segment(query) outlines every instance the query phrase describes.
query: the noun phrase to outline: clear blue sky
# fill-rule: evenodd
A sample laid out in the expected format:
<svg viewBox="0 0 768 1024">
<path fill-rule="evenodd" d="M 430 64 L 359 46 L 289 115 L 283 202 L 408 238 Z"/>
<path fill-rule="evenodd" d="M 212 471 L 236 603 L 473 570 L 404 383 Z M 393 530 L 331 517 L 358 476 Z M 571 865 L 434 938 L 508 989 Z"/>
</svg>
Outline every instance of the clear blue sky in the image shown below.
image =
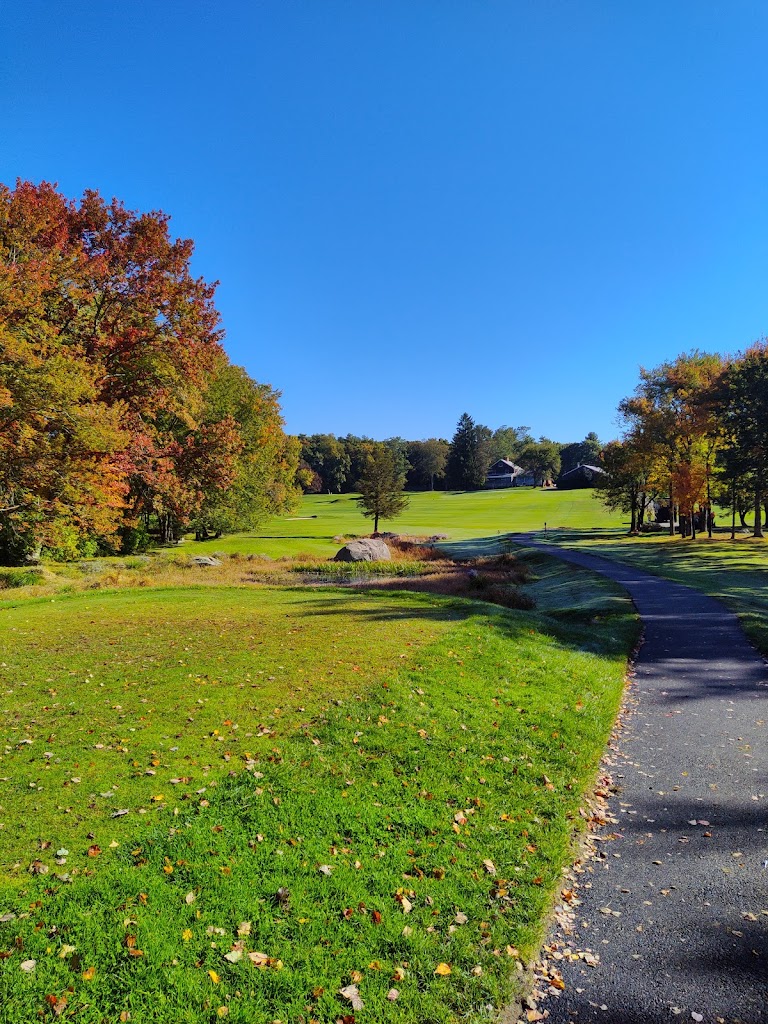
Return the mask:
<svg viewBox="0 0 768 1024">
<path fill-rule="evenodd" d="M 768 332 L 768 7 L 764 2 L 481 0 L 2 0 L 0 33 L 0 181 L 53 180 L 71 197 L 92 186 L 136 209 L 165 209 L 176 234 L 196 240 L 195 272 L 221 282 L 218 294 L 231 359 L 280 391 L 289 431 L 450 437 L 463 410 L 490 426 L 525 424 L 560 441 L 616 436 L 615 405 L 636 386 L 638 365 L 652 366 L 691 348 L 734 352 Z"/>
</svg>

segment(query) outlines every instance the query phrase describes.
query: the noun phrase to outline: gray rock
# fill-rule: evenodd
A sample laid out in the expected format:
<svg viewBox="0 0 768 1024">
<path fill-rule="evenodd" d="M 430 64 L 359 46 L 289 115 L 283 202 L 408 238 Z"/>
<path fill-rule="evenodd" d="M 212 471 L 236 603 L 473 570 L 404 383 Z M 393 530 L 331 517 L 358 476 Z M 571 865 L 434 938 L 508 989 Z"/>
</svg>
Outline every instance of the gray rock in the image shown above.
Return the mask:
<svg viewBox="0 0 768 1024">
<path fill-rule="evenodd" d="M 334 558 L 335 561 L 349 562 L 366 561 L 382 561 L 391 559 L 391 553 L 386 543 L 379 539 L 359 539 L 348 543 L 338 551 Z"/>
<path fill-rule="evenodd" d="M 210 556 L 198 555 L 200 556 L 194 556 L 191 560 L 192 564 L 201 567 L 217 567 L 222 564 L 220 560 L 214 557 Z"/>
</svg>

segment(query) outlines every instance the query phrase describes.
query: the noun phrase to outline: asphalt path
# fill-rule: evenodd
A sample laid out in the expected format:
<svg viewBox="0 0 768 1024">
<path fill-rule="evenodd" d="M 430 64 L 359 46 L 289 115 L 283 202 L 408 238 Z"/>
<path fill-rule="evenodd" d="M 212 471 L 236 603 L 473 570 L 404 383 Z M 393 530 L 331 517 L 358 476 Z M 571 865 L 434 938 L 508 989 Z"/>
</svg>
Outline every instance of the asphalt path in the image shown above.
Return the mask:
<svg viewBox="0 0 768 1024">
<path fill-rule="evenodd" d="M 559 938 L 599 955 L 598 965 L 558 962 L 566 987 L 557 998 L 552 993 L 531 1012 L 545 1013 L 549 1024 L 652 1024 L 694 1020 L 712 1024 L 760 1024 L 768 1020 L 768 665 L 745 638 L 735 616 L 716 600 L 687 587 L 605 559 L 520 538 L 520 542 L 609 577 L 627 589 L 643 621 L 645 634 L 635 662 L 634 707 L 621 734 L 620 749 L 610 769 L 618 791 L 608 805 L 617 823 L 607 825 L 598 857 L 582 872 L 572 933 Z"/>
</svg>

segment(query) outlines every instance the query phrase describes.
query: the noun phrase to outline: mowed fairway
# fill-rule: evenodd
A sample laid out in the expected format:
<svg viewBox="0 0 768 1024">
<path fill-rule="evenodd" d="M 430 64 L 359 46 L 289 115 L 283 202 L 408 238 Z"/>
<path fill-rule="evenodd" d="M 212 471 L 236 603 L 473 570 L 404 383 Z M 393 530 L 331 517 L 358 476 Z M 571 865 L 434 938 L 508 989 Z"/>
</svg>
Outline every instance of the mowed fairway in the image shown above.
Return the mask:
<svg viewBox="0 0 768 1024">
<path fill-rule="evenodd" d="M 560 616 L 402 592 L 212 587 L 84 593 L 52 600 L 8 601 L 0 612 L 3 742 L 0 770 L 0 844 L 5 879 L 0 890 L 0 1002 L 9 1024 L 34 1020 L 209 1022 L 335 1021 L 350 1014 L 360 1021 L 434 1022 L 482 1018 L 515 994 L 517 958 L 532 955 L 579 816 L 582 793 L 593 777 L 621 695 L 626 656 L 637 631 L 627 599 L 576 570 L 590 612 L 569 617 L 551 574 L 544 585 Z"/>
<path fill-rule="evenodd" d="M 416 492 L 411 494 L 409 507 L 396 519 L 382 522 L 380 529 L 411 535 L 447 534 L 450 540 L 496 537 L 505 533 L 543 530 L 546 522 L 548 530 L 602 530 L 621 527 L 623 517 L 608 511 L 591 490 L 547 491 L 531 488 L 511 488 L 502 490 L 470 492 Z M 340 546 L 332 540 L 336 536 L 367 535 L 372 531 L 372 520 L 364 518 L 352 494 L 337 495 L 306 495 L 296 516 L 275 519 L 257 532 L 202 542 L 189 541 L 185 548 L 199 553 L 222 552 L 261 553 L 274 557 L 304 553 L 331 557 Z"/>
</svg>

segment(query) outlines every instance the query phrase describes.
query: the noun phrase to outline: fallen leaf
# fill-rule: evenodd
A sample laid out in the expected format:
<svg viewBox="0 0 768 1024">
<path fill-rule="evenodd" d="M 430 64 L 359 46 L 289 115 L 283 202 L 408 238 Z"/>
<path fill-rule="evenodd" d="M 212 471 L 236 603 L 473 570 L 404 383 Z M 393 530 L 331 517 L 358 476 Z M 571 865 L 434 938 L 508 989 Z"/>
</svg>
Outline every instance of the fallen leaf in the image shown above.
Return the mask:
<svg viewBox="0 0 768 1024">
<path fill-rule="evenodd" d="M 28 973 L 34 972 L 36 965 L 36 960 L 34 959 L 24 960 L 20 965 L 20 968 L 23 972 Z"/>
<path fill-rule="evenodd" d="M 82 973 L 82 977 L 84 981 L 91 981 L 95 977 L 96 971 L 95 966 L 91 966 Z"/>
<path fill-rule="evenodd" d="M 441 962 L 437 966 L 434 972 L 436 975 L 443 976 L 447 976 L 452 973 L 452 969 L 447 963 Z"/>
<path fill-rule="evenodd" d="M 469 919 L 467 915 L 462 912 L 458 912 L 454 918 L 454 922 L 458 925 L 463 925 L 467 923 Z"/>
<path fill-rule="evenodd" d="M 63 1012 L 67 1005 L 67 999 L 65 995 L 58 996 L 54 994 L 45 996 L 46 1001 L 50 1006 L 55 1016 L 60 1016 Z"/>
<path fill-rule="evenodd" d="M 396 988 L 391 988 L 387 993 L 386 997 L 388 1001 L 392 1002 L 396 1001 L 399 997 L 399 992 Z"/>
<path fill-rule="evenodd" d="M 252 922 L 248 921 L 242 921 L 238 926 L 237 931 L 237 935 L 242 937 L 247 936 L 251 934 L 252 926 Z"/>
<path fill-rule="evenodd" d="M 195 901 L 196 897 L 196 892 L 189 892 L 185 897 L 185 903 L 189 905 Z"/>
<path fill-rule="evenodd" d="M 364 1009 L 364 1003 L 360 996 L 359 991 L 356 985 L 350 985 L 340 989 L 338 994 L 350 1002 L 353 1010 L 358 1011 Z"/>
<path fill-rule="evenodd" d="M 87 857 L 96 857 L 100 855 L 102 851 L 99 846 L 94 844 L 88 848 L 87 853 Z"/>
<path fill-rule="evenodd" d="M 211 969 L 207 972 L 211 980 L 214 984 L 218 984 L 220 981 L 220 977 L 217 972 Z"/>
<path fill-rule="evenodd" d="M 242 959 L 243 953 L 242 949 L 232 949 L 231 951 L 224 955 L 224 959 L 231 963 L 237 963 Z"/>
<path fill-rule="evenodd" d="M 496 873 L 496 868 L 492 860 L 488 859 L 484 859 L 482 863 L 485 869 L 490 875 L 495 876 L 497 872 Z"/>
<path fill-rule="evenodd" d="M 331 876 L 333 868 L 329 865 L 325 864 L 321 864 L 318 868 L 319 872 L 327 877 Z"/>
<path fill-rule="evenodd" d="M 182 931 L 182 938 L 184 942 L 191 940 L 193 937 L 193 931 L 188 928 Z"/>
</svg>

